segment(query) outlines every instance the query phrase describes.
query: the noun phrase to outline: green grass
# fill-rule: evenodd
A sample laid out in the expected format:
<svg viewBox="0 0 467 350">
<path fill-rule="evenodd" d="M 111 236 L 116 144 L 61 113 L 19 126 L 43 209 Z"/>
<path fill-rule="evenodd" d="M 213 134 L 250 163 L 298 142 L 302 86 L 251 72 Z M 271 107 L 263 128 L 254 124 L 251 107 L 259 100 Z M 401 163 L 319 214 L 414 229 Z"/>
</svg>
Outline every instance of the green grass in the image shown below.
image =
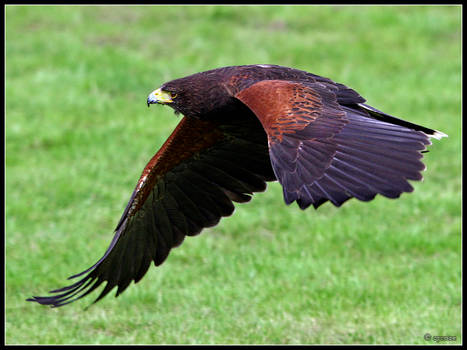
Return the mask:
<svg viewBox="0 0 467 350">
<path fill-rule="evenodd" d="M 256 344 L 325 343 L 435 344 L 422 339 L 424 334 L 456 336 L 461 344 L 461 6 L 366 7 L 290 6 L 162 6 L 156 7 L 6 6 L 6 344 L 133 344 L 192 343 Z M 366 204 L 353 199 L 338 209 L 327 203 L 318 210 L 303 211 L 283 203 L 280 185 L 273 183 L 249 204 L 237 205 L 235 214 L 174 250 L 161 268 L 151 267 L 144 279 L 116 299 L 110 296 L 85 311 L 93 296 L 63 308 L 51 309 L 24 301 L 32 295 L 40 295 L 67 282 L 65 278 L 90 266 L 105 252 L 114 228 L 143 168 L 179 121 L 168 107 L 146 108 L 147 94 L 168 80 L 220 66 L 271 63 L 294 67 L 332 78 L 358 90 L 375 108 L 449 134 L 449 138 L 435 142 L 424 158 L 428 168 L 422 183 L 412 183 L 416 191 L 395 201 L 380 197 Z"/>
</svg>

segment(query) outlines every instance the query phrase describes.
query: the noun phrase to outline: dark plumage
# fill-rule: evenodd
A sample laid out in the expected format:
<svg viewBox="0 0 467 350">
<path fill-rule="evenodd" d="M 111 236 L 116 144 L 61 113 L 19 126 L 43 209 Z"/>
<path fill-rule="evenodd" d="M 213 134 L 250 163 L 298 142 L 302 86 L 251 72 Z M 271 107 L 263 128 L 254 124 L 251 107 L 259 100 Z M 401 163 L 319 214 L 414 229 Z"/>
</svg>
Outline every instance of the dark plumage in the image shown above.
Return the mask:
<svg viewBox="0 0 467 350">
<path fill-rule="evenodd" d="M 234 210 L 233 202 L 248 202 L 254 192 L 265 191 L 267 181 L 278 180 L 282 185 L 285 202 L 289 204 L 296 201 L 302 210 L 312 205 L 316 208 L 328 200 L 337 207 L 352 197 L 369 202 L 377 193 L 393 199 L 413 189 L 407 180 L 421 180 L 423 171 L 422 154 L 432 137 L 441 138 L 443 133 L 393 117 L 365 104 L 365 99 L 352 89 L 328 79 L 304 71 L 273 65 L 251 65 L 219 68 L 168 82 L 148 96 L 148 104 L 155 103 L 167 104 L 184 117 L 172 134 L 146 167 L 117 226 L 113 240 L 102 258 L 90 268 L 69 278 L 82 277 L 72 285 L 52 291 L 52 296 L 32 298 L 28 300 L 55 307 L 67 304 L 86 295 L 106 281 L 106 285 L 96 301 L 102 298 L 117 285 L 117 296 L 126 289 L 133 279 L 136 283 L 144 276 L 152 261 L 158 266 L 166 259 L 171 249 L 181 244 L 185 236 L 197 235 L 204 228 L 216 225 L 221 217 L 231 215 Z"/>
</svg>

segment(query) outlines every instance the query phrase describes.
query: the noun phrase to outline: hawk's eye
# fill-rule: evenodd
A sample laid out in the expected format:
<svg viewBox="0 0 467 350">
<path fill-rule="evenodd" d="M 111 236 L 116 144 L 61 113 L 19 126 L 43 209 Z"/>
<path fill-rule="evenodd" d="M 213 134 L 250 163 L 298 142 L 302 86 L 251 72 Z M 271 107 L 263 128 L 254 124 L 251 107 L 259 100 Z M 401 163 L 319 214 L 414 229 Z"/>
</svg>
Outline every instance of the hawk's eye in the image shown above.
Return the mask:
<svg viewBox="0 0 467 350">
<path fill-rule="evenodd" d="M 174 92 L 170 92 L 170 95 L 173 100 L 175 97 L 177 97 L 177 94 Z"/>
</svg>

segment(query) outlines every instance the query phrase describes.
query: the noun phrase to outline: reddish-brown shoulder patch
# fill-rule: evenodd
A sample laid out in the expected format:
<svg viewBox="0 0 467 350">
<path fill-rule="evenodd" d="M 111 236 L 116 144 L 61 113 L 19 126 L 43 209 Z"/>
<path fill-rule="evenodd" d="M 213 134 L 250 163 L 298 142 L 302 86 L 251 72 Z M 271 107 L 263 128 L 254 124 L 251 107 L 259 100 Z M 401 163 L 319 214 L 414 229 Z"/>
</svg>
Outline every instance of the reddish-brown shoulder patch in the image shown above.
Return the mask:
<svg viewBox="0 0 467 350">
<path fill-rule="evenodd" d="M 159 178 L 178 165 L 202 150 L 210 147 L 223 138 L 223 134 L 213 123 L 197 119 L 184 117 L 177 126 L 170 136 L 159 150 L 146 165 L 136 186 L 136 193 L 129 212 L 130 216 L 138 210 L 144 202 Z"/>
<path fill-rule="evenodd" d="M 319 116 L 323 107 L 321 96 L 317 92 L 298 83 L 280 80 L 266 80 L 257 83 L 237 93 L 236 97 L 249 107 L 260 120 L 269 137 L 275 138 L 281 141 L 283 133 L 291 133 L 304 128 Z"/>
</svg>

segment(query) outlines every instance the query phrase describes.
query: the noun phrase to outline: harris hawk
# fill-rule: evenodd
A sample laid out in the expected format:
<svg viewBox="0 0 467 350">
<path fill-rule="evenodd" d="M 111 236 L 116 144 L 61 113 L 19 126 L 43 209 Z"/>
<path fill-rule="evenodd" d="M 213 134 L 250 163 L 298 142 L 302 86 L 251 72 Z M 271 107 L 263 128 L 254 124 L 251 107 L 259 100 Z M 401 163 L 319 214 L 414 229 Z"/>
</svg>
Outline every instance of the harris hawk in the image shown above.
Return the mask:
<svg viewBox="0 0 467 350">
<path fill-rule="evenodd" d="M 88 269 L 69 278 L 80 278 L 71 285 L 51 291 L 52 295 L 43 297 L 35 296 L 27 300 L 54 307 L 65 305 L 85 296 L 106 282 L 95 303 L 117 286 L 116 297 L 127 288 L 133 279 L 136 283 L 144 276 L 152 261 L 157 266 L 163 263 L 172 248 L 179 246 L 185 237 L 199 234 L 203 228 L 215 226 L 221 217 L 231 215 L 234 210 L 233 202 L 242 203 L 249 201 L 253 193 L 266 190 L 266 182 L 278 180 L 282 186 L 285 203 L 290 204 L 295 201 L 302 210 L 312 206 L 317 208 L 327 201 L 338 207 L 352 197 L 368 202 L 378 194 L 392 199 L 414 189 L 407 180 L 422 180 L 421 172 L 426 168 L 420 159 L 432 137 L 439 140 L 447 134 L 391 116 L 368 105 L 356 91 L 332 80 L 300 70 L 281 66 L 261 64 L 218 68 L 167 82 L 148 96 L 147 103 L 168 105 L 184 116 L 171 135 L 146 166 L 116 227 L 113 239 L 102 257 Z"/>
</svg>

